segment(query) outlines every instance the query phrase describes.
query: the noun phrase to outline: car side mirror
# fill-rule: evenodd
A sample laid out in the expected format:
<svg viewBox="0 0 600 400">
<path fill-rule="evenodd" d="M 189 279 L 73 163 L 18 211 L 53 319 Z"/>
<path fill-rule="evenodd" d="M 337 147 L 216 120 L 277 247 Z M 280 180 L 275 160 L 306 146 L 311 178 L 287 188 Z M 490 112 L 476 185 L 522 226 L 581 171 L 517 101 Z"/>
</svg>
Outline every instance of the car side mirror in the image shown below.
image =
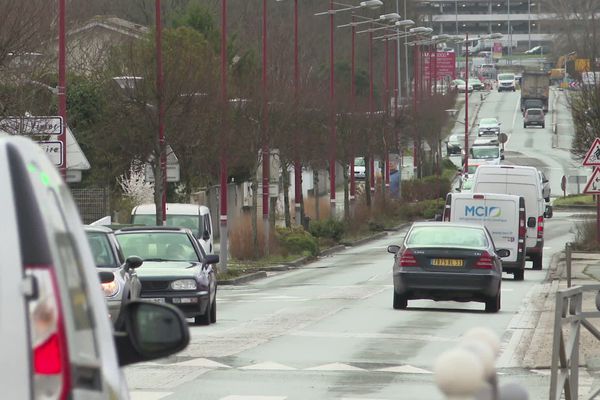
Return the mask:
<svg viewBox="0 0 600 400">
<path fill-rule="evenodd" d="M 114 276 L 113 272 L 107 271 L 100 271 L 102 272 L 98 272 L 99 278 L 102 284 L 114 282 Z"/>
<path fill-rule="evenodd" d="M 505 158 L 504 154 L 501 154 L 500 156 L 500 160 L 505 160 Z"/>
<path fill-rule="evenodd" d="M 510 250 L 506 249 L 498 249 L 497 248 L 496 253 L 500 258 L 505 258 L 510 256 Z"/>
<path fill-rule="evenodd" d="M 552 218 L 553 214 L 553 207 L 550 205 L 546 205 L 544 215 L 545 218 Z"/>
<path fill-rule="evenodd" d="M 393 254 L 397 254 L 400 249 L 400 246 L 396 245 L 391 245 L 387 247 L 387 252 Z"/>
<path fill-rule="evenodd" d="M 143 260 L 140 257 L 136 256 L 131 256 L 127 258 L 125 263 L 126 269 L 127 270 L 135 269 L 139 267 L 143 264 Z"/>
<path fill-rule="evenodd" d="M 202 239 L 206 241 L 210 239 L 210 232 L 209 234 L 208 230 L 204 230 L 203 234 L 202 235 Z"/>
<path fill-rule="evenodd" d="M 121 314 L 123 322 L 124 331 L 118 331 L 114 333 L 114 337 L 120 366 L 128 365 L 133 363 L 152 360 L 168 356 L 180 351 L 188 345 L 190 338 L 189 329 L 184 316 L 178 309 L 170 305 L 138 301 L 131 301 L 126 304 Z"/>
<path fill-rule="evenodd" d="M 210 254 L 205 256 L 205 263 L 208 264 L 215 264 L 219 263 L 219 255 Z"/>
<path fill-rule="evenodd" d="M 455 190 L 457 192 L 461 192 L 461 191 L 460 187 L 456 187 Z"/>
<path fill-rule="evenodd" d="M 528 228 L 532 228 L 536 226 L 536 218 L 534 217 L 529 217 L 527 220 L 527 226 Z"/>
</svg>

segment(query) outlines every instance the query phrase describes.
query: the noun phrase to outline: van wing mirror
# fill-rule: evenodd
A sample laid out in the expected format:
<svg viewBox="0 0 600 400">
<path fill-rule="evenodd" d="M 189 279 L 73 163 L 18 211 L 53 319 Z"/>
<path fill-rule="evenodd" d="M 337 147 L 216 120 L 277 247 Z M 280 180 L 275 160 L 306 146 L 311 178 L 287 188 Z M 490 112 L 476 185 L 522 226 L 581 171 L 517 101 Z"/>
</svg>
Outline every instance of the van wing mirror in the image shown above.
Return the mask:
<svg viewBox="0 0 600 400">
<path fill-rule="evenodd" d="M 395 254 L 397 254 L 400 249 L 400 246 L 396 245 L 391 245 L 387 247 L 387 249 L 388 253 Z"/>
<path fill-rule="evenodd" d="M 202 239 L 206 241 L 208 241 L 210 238 L 210 232 L 209 234 L 208 230 L 204 230 L 203 234 L 202 235 Z"/>
<path fill-rule="evenodd" d="M 534 217 L 529 217 L 527 220 L 527 226 L 528 228 L 532 228 L 536 226 L 536 218 Z"/>
<path fill-rule="evenodd" d="M 545 218 L 552 218 L 553 214 L 553 207 L 550 205 L 546 205 L 544 215 Z"/>
<path fill-rule="evenodd" d="M 497 248 L 496 253 L 500 258 L 505 258 L 510 256 L 510 250 L 506 249 L 498 249 Z"/>
</svg>

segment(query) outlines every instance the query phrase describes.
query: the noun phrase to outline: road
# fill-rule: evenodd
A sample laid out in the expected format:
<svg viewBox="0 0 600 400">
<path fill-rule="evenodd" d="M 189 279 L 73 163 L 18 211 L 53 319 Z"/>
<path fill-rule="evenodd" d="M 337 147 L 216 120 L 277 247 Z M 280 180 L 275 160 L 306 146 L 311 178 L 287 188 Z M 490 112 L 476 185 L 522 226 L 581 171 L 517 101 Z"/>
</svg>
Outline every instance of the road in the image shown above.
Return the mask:
<svg viewBox="0 0 600 400">
<path fill-rule="evenodd" d="M 524 347 L 542 345 L 528 342 L 539 313 L 531 307 L 532 300 L 539 295 L 552 255 L 563 248 L 565 242 L 573 239 L 576 224 L 581 217 L 570 213 L 555 212 L 555 217 L 547 221 L 545 227 L 544 269 L 540 271 L 526 270 L 524 282 L 516 282 L 507 274 L 502 283 L 502 310 L 496 314 L 486 314 L 482 303 L 411 301 L 407 310 L 392 310 L 392 256 L 386 252 L 387 245 L 400 243 L 406 230 L 395 231 L 382 239 L 323 258 L 298 270 L 274 273 L 264 279 L 238 286 L 220 287 L 218 297 L 218 323 L 207 327 L 191 326 L 192 343 L 177 356 L 155 362 L 138 364 L 125 369 L 133 400 L 182 399 L 233 400 L 336 399 L 419 399 L 436 400 L 445 398 L 435 385 L 432 369 L 437 356 L 460 342 L 462 334 L 472 327 L 483 326 L 490 328 L 501 338 L 502 351 L 497 363 L 501 383 L 517 381 L 526 386 L 532 399 L 547 398 L 549 381 L 548 369 L 532 370 L 521 367 Z M 575 165 L 567 151 L 552 148 L 552 131 L 549 123 L 545 130 L 534 128 L 523 129 L 520 113 L 516 106 L 518 94 L 492 92 L 482 103 L 479 117 L 498 116 L 510 138 L 506 146 L 506 162 L 533 165 L 544 169 L 551 182 L 558 181 L 564 172 Z M 553 184 L 552 190 L 555 195 L 561 187 Z"/>
</svg>

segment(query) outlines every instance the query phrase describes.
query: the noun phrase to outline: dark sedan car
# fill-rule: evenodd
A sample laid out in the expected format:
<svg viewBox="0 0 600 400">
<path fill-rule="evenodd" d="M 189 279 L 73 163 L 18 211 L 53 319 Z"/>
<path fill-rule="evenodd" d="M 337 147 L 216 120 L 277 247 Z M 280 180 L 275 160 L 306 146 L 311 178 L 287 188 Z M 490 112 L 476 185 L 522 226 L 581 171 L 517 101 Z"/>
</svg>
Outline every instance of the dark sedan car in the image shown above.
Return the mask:
<svg viewBox="0 0 600 400">
<path fill-rule="evenodd" d="M 395 255 L 393 269 L 394 288 L 393 307 L 397 309 L 406 309 L 409 300 L 418 299 L 429 299 L 437 301 L 447 301 L 452 300 L 462 302 L 474 301 L 485 302 L 485 312 L 496 312 L 500 310 L 501 302 L 501 289 L 502 266 L 500 257 L 508 257 L 509 251 L 505 249 L 495 249 L 491 236 L 484 226 L 467 224 L 431 222 L 419 222 L 413 224 L 406 236 L 402 246 L 393 245 L 388 247 L 388 252 Z"/>
<path fill-rule="evenodd" d="M 217 283 L 213 264 L 218 263 L 219 259 L 218 255 L 206 255 L 190 230 L 185 228 L 169 227 L 136 227 L 122 228 L 115 233 L 118 241 L 127 257 L 134 255 L 141 257 L 144 261 L 143 267 L 137 271 L 142 284 L 141 299 L 162 303 L 168 303 L 176 306 L 189 318 L 193 317 L 196 324 L 206 325 L 216 322 L 216 314 L 217 306 L 216 301 Z"/>
<path fill-rule="evenodd" d="M 84 227 L 96 266 L 99 272 L 104 271 L 113 273 L 114 279 L 110 282 L 102 283 L 102 288 L 108 305 L 110 318 L 113 323 L 117 323 L 120 313 L 127 302 L 134 300 L 139 299 L 141 290 L 141 284 L 135 271 L 138 267 L 142 265 L 142 260 L 137 257 L 130 257 L 125 259 L 112 229 L 102 226 L 86 226 Z"/>
</svg>

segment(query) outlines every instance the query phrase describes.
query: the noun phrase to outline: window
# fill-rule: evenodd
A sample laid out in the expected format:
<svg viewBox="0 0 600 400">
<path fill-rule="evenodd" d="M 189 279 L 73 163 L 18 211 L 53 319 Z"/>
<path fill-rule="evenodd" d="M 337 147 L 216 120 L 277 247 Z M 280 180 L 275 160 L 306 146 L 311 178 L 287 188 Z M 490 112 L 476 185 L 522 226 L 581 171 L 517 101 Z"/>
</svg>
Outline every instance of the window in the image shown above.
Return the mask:
<svg viewBox="0 0 600 400">
<path fill-rule="evenodd" d="M 119 266 L 119 262 L 115 258 L 107 234 L 100 232 L 86 232 L 94 260 L 97 267 L 112 267 L 114 268 Z"/>
<path fill-rule="evenodd" d="M 117 235 L 117 239 L 123 250 L 125 257 L 135 255 L 147 261 L 187 261 L 198 262 L 199 258 L 187 234 L 180 232 L 124 232 Z"/>
</svg>

